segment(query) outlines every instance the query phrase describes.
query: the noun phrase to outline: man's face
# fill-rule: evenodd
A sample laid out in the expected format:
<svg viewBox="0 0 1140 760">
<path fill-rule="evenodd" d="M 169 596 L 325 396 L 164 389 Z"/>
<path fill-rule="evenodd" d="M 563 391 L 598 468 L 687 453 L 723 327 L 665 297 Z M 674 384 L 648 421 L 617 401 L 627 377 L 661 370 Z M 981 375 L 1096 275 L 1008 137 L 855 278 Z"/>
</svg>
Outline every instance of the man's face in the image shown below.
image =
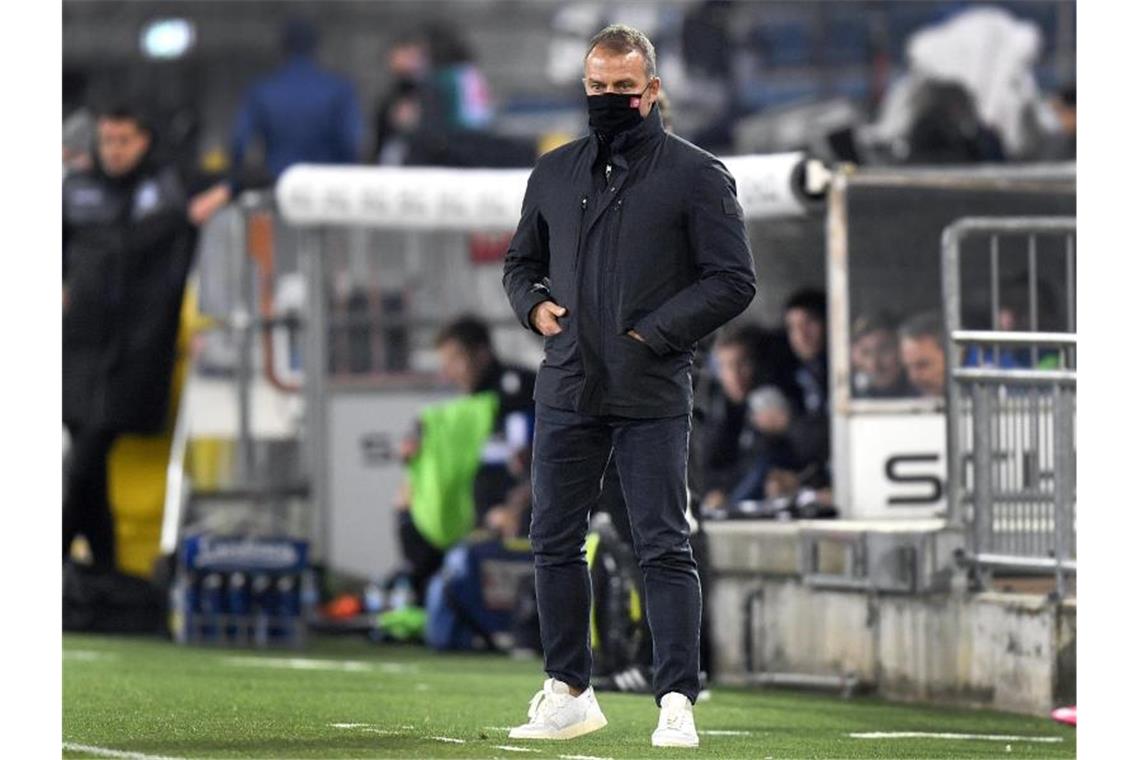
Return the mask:
<svg viewBox="0 0 1140 760">
<path fill-rule="evenodd" d="M 441 344 L 438 349 L 441 363 L 441 373 L 446 382 L 459 388 L 465 392 L 469 393 L 473 392 L 478 383 L 481 374 L 486 366 L 489 355 L 487 349 L 483 348 L 470 351 L 457 340 L 448 340 Z"/>
<path fill-rule="evenodd" d="M 388 67 L 391 74 L 396 78 L 415 80 L 422 79 L 428 68 L 428 57 L 426 48 L 422 43 L 408 42 L 394 47 L 388 53 Z"/>
<path fill-rule="evenodd" d="M 852 362 L 855 370 L 863 374 L 868 378 L 871 388 L 882 390 L 891 388 L 898 380 L 902 371 L 896 334 L 886 329 L 879 329 L 865 334 L 855 341 L 852 347 Z"/>
<path fill-rule="evenodd" d="M 919 336 L 914 338 L 903 338 L 900 345 L 902 360 L 910 383 L 924 396 L 942 396 L 945 388 L 945 359 L 942 346 L 933 336 Z"/>
<path fill-rule="evenodd" d="M 751 389 L 754 377 L 754 371 L 752 362 L 745 347 L 740 345 L 726 345 L 716 347 L 715 352 L 717 367 L 717 377 L 728 398 L 734 403 L 738 404 L 743 402 Z"/>
<path fill-rule="evenodd" d="M 127 174 L 137 166 L 150 146 L 150 135 L 133 120 L 102 118 L 98 124 L 98 151 L 101 165 L 108 176 L 117 177 Z"/>
<path fill-rule="evenodd" d="M 639 111 L 643 118 L 648 115 L 660 89 L 660 78 L 656 77 L 650 79 L 646 74 L 646 61 L 640 52 L 635 50 L 622 54 L 600 47 L 595 47 L 586 58 L 584 82 L 586 94 L 590 96 L 611 93 L 635 95 L 644 92 L 639 105 Z"/>
<path fill-rule="evenodd" d="M 790 345 L 793 351 L 801 361 L 811 361 L 822 353 L 824 342 L 824 325 L 812 312 L 801 308 L 792 308 L 785 313 L 784 319 Z"/>
</svg>

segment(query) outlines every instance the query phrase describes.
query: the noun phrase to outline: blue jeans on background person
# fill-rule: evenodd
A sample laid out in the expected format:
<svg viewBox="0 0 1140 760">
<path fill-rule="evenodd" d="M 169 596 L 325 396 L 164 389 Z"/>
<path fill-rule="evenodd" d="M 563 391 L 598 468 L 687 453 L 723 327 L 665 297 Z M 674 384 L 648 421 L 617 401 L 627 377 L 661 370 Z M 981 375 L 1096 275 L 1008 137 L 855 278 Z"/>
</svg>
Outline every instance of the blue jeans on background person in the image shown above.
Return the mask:
<svg viewBox="0 0 1140 760">
<path fill-rule="evenodd" d="M 680 692 L 695 703 L 699 691 L 701 591 L 686 518 L 688 445 L 692 422 L 689 415 L 647 419 L 582 414 L 537 403 L 532 469 L 533 509 L 531 528 L 540 628 L 547 674 L 579 690 L 588 687 L 591 673 L 590 628 L 591 585 L 585 557 L 585 541 L 590 513 L 597 504 L 606 467 L 612 454 L 619 473 L 634 538 L 634 549 L 645 580 L 647 618 L 653 639 L 654 690 L 658 704 L 665 693 Z"/>
</svg>

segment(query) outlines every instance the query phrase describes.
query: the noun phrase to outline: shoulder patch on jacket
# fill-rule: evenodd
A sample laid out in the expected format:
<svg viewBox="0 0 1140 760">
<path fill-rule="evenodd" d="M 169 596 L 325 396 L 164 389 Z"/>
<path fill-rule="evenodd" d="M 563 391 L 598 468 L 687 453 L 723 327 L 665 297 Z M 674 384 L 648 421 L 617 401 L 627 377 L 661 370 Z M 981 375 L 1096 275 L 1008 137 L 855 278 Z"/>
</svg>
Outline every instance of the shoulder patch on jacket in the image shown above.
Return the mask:
<svg viewBox="0 0 1140 760">
<path fill-rule="evenodd" d="M 728 196 L 722 197 L 722 208 L 725 214 L 730 216 L 743 217 L 743 211 L 742 207 L 734 197 Z"/>
</svg>

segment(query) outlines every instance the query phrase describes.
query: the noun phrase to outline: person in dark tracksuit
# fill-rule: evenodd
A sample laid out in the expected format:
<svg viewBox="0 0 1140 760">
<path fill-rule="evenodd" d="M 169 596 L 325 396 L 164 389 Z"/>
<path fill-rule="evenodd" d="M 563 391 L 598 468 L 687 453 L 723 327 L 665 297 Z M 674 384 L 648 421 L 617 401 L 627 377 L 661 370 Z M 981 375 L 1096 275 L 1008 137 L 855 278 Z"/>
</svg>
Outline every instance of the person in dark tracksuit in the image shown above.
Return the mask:
<svg viewBox="0 0 1140 760">
<path fill-rule="evenodd" d="M 534 499 L 531 532 L 547 682 L 532 702 L 528 723 L 512 730 L 512 738 L 563 739 L 594 731 L 606 724 L 589 685 L 589 578 L 583 548 L 588 516 L 598 497 L 603 474 L 612 456 L 616 463 L 633 530 L 635 550 L 645 577 L 647 614 L 654 642 L 654 691 L 662 716 L 652 739 L 654 746 L 697 746 L 691 707 L 698 693 L 701 590 L 689 541 L 686 472 L 693 394 L 691 372 L 695 342 L 742 312 L 756 294 L 754 266 L 734 180 L 719 159 L 664 130 L 656 101 L 660 88 L 652 45 L 642 32 L 615 24 L 592 38 L 584 61 L 591 134 L 542 156 L 530 175 L 519 224 L 504 262 L 504 287 L 521 324 L 545 337 L 545 355 L 535 383 L 536 419 L 532 472 Z"/>
<path fill-rule="evenodd" d="M 154 160 L 152 131 L 142 113 L 131 106 L 116 106 L 99 117 L 95 167 L 66 176 L 63 189 L 63 228 L 62 413 L 72 441 L 63 498 L 63 558 L 68 557 L 73 539 L 81 533 L 87 539 L 95 566 L 111 570 L 115 563 L 114 529 L 107 491 L 107 463 L 112 444 L 121 433 L 160 433 L 168 419 L 172 373 L 184 290 L 197 236 L 187 218 L 186 199 L 176 170 Z"/>
</svg>

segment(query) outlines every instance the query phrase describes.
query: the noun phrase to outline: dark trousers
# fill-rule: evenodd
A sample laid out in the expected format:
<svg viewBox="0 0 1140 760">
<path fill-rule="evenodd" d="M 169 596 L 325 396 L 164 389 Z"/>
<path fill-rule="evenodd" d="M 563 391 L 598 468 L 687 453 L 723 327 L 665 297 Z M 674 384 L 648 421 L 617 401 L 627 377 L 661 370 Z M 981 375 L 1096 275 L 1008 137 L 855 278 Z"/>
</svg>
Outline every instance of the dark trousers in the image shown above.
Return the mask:
<svg viewBox="0 0 1140 760">
<path fill-rule="evenodd" d="M 101 429 L 73 427 L 69 429 L 71 445 L 63 495 L 63 559 L 68 559 L 72 542 L 77 535 L 84 535 L 89 545 L 94 566 L 111 569 L 115 567 L 115 541 L 113 521 L 108 494 L 108 457 L 116 434 Z"/>
<path fill-rule="evenodd" d="M 667 692 L 680 692 L 695 702 L 699 690 L 701 590 L 685 517 L 687 501 L 687 455 L 691 423 L 689 415 L 652 419 L 585 415 L 537 403 L 532 471 L 533 501 L 531 541 L 535 559 L 536 590 L 546 673 L 580 690 L 588 686 L 592 664 L 589 637 L 591 588 L 584 547 L 589 517 L 598 500 L 604 474 L 612 455 L 618 471 L 631 525 L 634 549 L 644 576 L 647 617 L 654 644 L 654 688 L 657 701 Z"/>
<path fill-rule="evenodd" d="M 415 593 L 417 604 L 424 605 L 426 600 L 426 591 L 432 577 L 443 565 L 444 553 L 428 541 L 417 529 L 409 511 L 400 511 L 397 516 L 398 534 L 401 548 Z"/>
</svg>

